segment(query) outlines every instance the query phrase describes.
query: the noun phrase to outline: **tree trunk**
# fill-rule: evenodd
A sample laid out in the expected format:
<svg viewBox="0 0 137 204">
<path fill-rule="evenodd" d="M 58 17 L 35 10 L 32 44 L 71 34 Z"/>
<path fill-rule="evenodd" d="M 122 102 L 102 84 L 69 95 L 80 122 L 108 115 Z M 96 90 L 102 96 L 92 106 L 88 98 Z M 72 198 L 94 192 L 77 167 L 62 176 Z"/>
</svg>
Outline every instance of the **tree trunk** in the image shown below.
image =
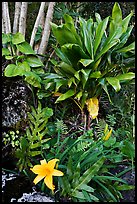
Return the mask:
<svg viewBox="0 0 137 204">
<path fill-rule="evenodd" d="M 9 14 L 8 3 L 9 2 L 2 2 L 2 11 L 3 25 L 5 25 L 5 33 L 11 33 L 11 26 Z"/>
<path fill-rule="evenodd" d="M 44 9 L 46 2 L 41 2 L 41 4 L 37 18 L 33 29 L 30 41 L 30 45 L 33 47 L 35 36 L 36 33 L 39 25 L 44 12 Z"/>
<path fill-rule="evenodd" d="M 21 8 L 21 2 L 15 2 L 15 11 L 14 16 L 13 29 L 13 33 L 17 33 L 18 31 L 18 27 L 19 19 Z"/>
<path fill-rule="evenodd" d="M 26 24 L 26 18 L 27 14 L 28 2 L 22 2 L 21 9 L 20 17 L 19 24 L 19 32 L 23 34 L 25 38 Z"/>
<path fill-rule="evenodd" d="M 46 50 L 50 34 L 50 22 L 51 22 L 53 17 L 54 7 L 56 2 L 49 2 L 48 10 L 47 13 L 45 22 L 44 31 L 42 37 L 42 38 L 38 52 L 38 54 L 44 54 Z"/>
</svg>

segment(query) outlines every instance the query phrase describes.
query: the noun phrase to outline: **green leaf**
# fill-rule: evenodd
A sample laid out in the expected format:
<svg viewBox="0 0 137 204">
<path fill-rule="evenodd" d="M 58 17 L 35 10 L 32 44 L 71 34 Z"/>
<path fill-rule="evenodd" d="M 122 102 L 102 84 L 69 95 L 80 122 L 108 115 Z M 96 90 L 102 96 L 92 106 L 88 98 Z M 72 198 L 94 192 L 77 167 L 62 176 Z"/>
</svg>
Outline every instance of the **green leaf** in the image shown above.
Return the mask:
<svg viewBox="0 0 137 204">
<path fill-rule="evenodd" d="M 88 59 L 80 59 L 79 62 L 85 67 L 92 63 L 94 60 Z"/>
<path fill-rule="evenodd" d="M 92 59 L 93 60 L 94 60 L 93 49 L 93 42 L 92 33 L 93 21 L 94 20 L 90 19 L 87 21 L 80 17 L 79 17 L 81 29 L 81 33 L 85 47 L 90 55 Z"/>
<path fill-rule="evenodd" d="M 27 57 L 26 60 L 31 67 L 37 67 L 44 66 L 44 65 L 39 58 L 38 58 L 34 56 L 29 56 L 31 57 Z"/>
<path fill-rule="evenodd" d="M 30 68 L 29 64 L 25 61 L 21 62 L 23 63 L 19 62 L 18 63 L 18 67 L 20 70 L 20 76 L 22 76 L 26 73 L 25 72 L 31 71 Z"/>
<path fill-rule="evenodd" d="M 114 187 L 118 190 L 123 190 L 121 191 L 126 190 L 131 190 L 135 189 L 135 186 L 131 185 L 128 185 L 124 184 L 122 185 Z"/>
<path fill-rule="evenodd" d="M 112 10 L 112 19 L 110 23 L 109 30 L 110 36 L 114 31 L 115 33 L 115 31 L 117 27 L 121 27 L 122 25 L 122 12 L 120 7 L 118 3 L 116 1 L 115 3 Z"/>
<path fill-rule="evenodd" d="M 39 76 L 32 72 L 26 72 L 25 74 L 26 78 L 25 76 L 25 81 L 27 81 L 27 83 L 28 83 L 35 87 L 41 88 L 41 83 L 40 85 L 41 79 Z"/>
<path fill-rule="evenodd" d="M 8 48 L 2 48 L 2 56 L 6 55 L 10 55 L 11 54 Z"/>
<path fill-rule="evenodd" d="M 25 42 L 21 43 L 16 45 L 18 50 L 23 53 L 27 55 L 28 54 L 35 54 L 35 52 L 32 48 L 29 43 Z"/>
<path fill-rule="evenodd" d="M 135 145 L 130 142 L 131 141 L 126 140 L 125 139 L 124 144 L 121 149 L 122 153 L 126 155 L 130 158 L 135 158 Z"/>
<path fill-rule="evenodd" d="M 92 165 L 89 169 L 85 171 L 81 177 L 80 176 L 79 182 L 75 187 L 72 192 L 72 196 L 74 192 L 75 193 L 76 190 L 80 188 L 81 185 L 89 183 L 92 178 L 93 178 L 96 173 L 97 175 L 97 173 L 102 166 L 105 160 L 105 157 L 101 157 L 96 163 Z"/>
<path fill-rule="evenodd" d="M 12 41 L 12 43 L 16 45 L 21 43 L 24 42 L 25 42 L 25 40 L 24 35 L 18 32 L 19 33 L 13 34 Z"/>
<path fill-rule="evenodd" d="M 5 43 L 11 42 L 12 38 L 12 36 L 9 32 L 8 34 L 2 33 L 2 44 L 7 44 Z"/>
<path fill-rule="evenodd" d="M 84 199 L 85 201 L 85 197 L 83 193 L 76 190 L 76 191 L 73 192 L 72 196 L 75 197 L 79 199 Z"/>
<path fill-rule="evenodd" d="M 127 31 L 128 25 L 130 20 L 133 15 L 133 11 L 131 11 L 131 13 L 122 20 L 122 23 L 123 33 Z"/>
<path fill-rule="evenodd" d="M 71 44 L 70 43 L 63 45 L 61 48 L 62 52 L 66 55 L 69 60 L 74 68 L 77 69 L 78 69 L 77 66 L 78 61 L 81 59 L 88 59 L 89 57 L 83 50 L 80 46 L 76 44 Z"/>
<path fill-rule="evenodd" d="M 79 189 L 80 190 L 84 190 L 88 192 L 94 192 L 94 189 L 91 187 L 85 184 L 82 184 Z"/>
<path fill-rule="evenodd" d="M 14 58 L 13 56 L 5 56 L 5 59 L 10 60 Z"/>
<path fill-rule="evenodd" d="M 94 56 L 100 43 L 103 35 L 107 27 L 108 22 L 109 18 L 108 16 L 107 18 L 106 18 L 98 24 L 97 29 L 96 27 L 96 32 L 94 44 Z"/>
<path fill-rule="evenodd" d="M 90 78 L 100 78 L 101 76 L 101 72 L 99 71 L 95 71 L 97 72 L 92 72 L 89 77 Z"/>
<path fill-rule="evenodd" d="M 74 74 L 76 71 L 73 67 L 68 64 L 64 62 L 61 62 L 61 64 L 60 62 L 58 66 L 64 71 L 70 74 Z"/>
<path fill-rule="evenodd" d="M 129 73 L 121 74 L 115 77 L 121 82 L 121 81 L 132 80 L 134 77 L 135 79 L 135 73 L 131 72 L 127 72 Z"/>
<path fill-rule="evenodd" d="M 115 77 L 106 77 L 106 79 L 110 85 L 114 88 L 117 93 L 121 88 L 119 81 L 119 79 Z"/>
<path fill-rule="evenodd" d="M 5 68 L 4 73 L 4 75 L 7 77 L 12 77 L 20 75 L 22 75 L 22 72 L 19 68 L 19 67 L 14 64 L 10 64 Z"/>
<path fill-rule="evenodd" d="M 115 137 L 111 137 L 106 141 L 105 141 L 103 145 L 106 147 L 110 147 L 114 145 L 116 142 L 116 138 Z"/>
<path fill-rule="evenodd" d="M 120 53 L 124 52 L 125 53 L 132 50 L 135 50 L 135 42 L 134 42 L 129 45 L 123 48 L 116 51 L 116 52 Z"/>
<path fill-rule="evenodd" d="M 75 94 L 75 91 L 71 89 L 70 90 L 58 97 L 58 99 L 54 102 L 56 103 L 60 101 L 62 101 L 68 98 L 69 98 Z"/>
</svg>

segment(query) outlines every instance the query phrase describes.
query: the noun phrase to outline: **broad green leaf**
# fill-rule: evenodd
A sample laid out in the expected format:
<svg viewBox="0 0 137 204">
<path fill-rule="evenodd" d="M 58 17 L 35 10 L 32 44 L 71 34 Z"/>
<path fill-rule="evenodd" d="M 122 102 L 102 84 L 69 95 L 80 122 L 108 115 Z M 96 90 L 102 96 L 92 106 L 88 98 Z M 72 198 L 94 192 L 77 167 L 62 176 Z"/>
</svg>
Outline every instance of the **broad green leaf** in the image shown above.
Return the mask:
<svg viewBox="0 0 137 204">
<path fill-rule="evenodd" d="M 18 67 L 20 70 L 21 71 L 20 76 L 22 76 L 26 73 L 25 72 L 31 71 L 30 68 L 29 64 L 25 61 L 21 62 L 23 63 L 19 62 L 18 63 Z"/>
<path fill-rule="evenodd" d="M 135 50 L 135 42 L 134 42 L 129 45 L 121 49 L 116 51 L 116 52 L 120 53 L 124 52 L 125 53 L 132 50 Z"/>
<path fill-rule="evenodd" d="M 115 77 L 106 77 L 106 79 L 110 85 L 114 88 L 117 93 L 121 88 L 119 81 L 119 79 Z"/>
<path fill-rule="evenodd" d="M 80 59 L 88 59 L 89 57 L 83 50 L 80 46 L 76 44 L 71 44 L 69 43 L 64 45 L 61 47 L 62 52 L 67 56 L 67 57 L 73 66 L 75 70 L 76 69 L 77 71 L 78 67 L 77 69 L 77 64 Z"/>
<path fill-rule="evenodd" d="M 123 47 L 123 46 L 127 41 L 131 33 L 134 26 L 132 24 L 128 29 L 127 27 L 127 31 L 125 33 L 124 32 L 120 38 L 120 43 L 114 47 L 115 48 L 111 51 L 117 50 Z"/>
<path fill-rule="evenodd" d="M 73 25 L 69 23 L 62 24 L 58 26 L 54 23 L 50 22 L 50 23 L 52 30 L 52 31 L 58 42 L 61 46 L 67 43 L 69 43 L 80 44 L 81 46 L 80 38 L 79 37 L 75 30 Z"/>
<path fill-rule="evenodd" d="M 61 76 L 60 76 L 57 74 L 51 73 L 47 73 L 46 75 L 45 73 L 44 79 L 59 79 L 63 77 Z"/>
<path fill-rule="evenodd" d="M 21 43 L 16 45 L 18 50 L 23 53 L 27 55 L 28 54 L 35 54 L 35 52 L 32 48 L 29 43 L 25 42 Z"/>
<path fill-rule="evenodd" d="M 21 43 L 24 42 L 25 42 L 25 40 L 24 35 L 18 32 L 19 33 L 13 34 L 12 41 L 12 43 L 16 45 Z"/>
<path fill-rule="evenodd" d="M 112 10 L 112 19 L 110 23 L 109 30 L 110 36 L 114 31 L 115 33 L 116 28 L 118 27 L 122 27 L 122 12 L 120 7 L 118 3 L 116 1 L 115 3 Z"/>
<path fill-rule="evenodd" d="M 41 88 L 41 83 L 40 85 L 41 79 L 39 76 L 32 72 L 26 72 L 25 74 L 26 78 L 25 76 L 25 81 L 35 87 Z"/>
<path fill-rule="evenodd" d="M 101 76 L 101 72 L 99 71 L 95 71 L 97 72 L 92 72 L 89 77 L 90 78 L 100 78 Z"/>
<path fill-rule="evenodd" d="M 34 56 L 29 56 L 31 57 L 27 57 L 26 60 L 31 67 L 37 67 L 44 66 L 40 59 L 39 58 Z"/>
<path fill-rule="evenodd" d="M 58 66 L 64 71 L 70 74 L 74 74 L 76 71 L 73 67 L 68 64 L 64 62 L 61 62 Z"/>
<path fill-rule="evenodd" d="M 7 44 L 5 43 L 11 42 L 12 38 L 12 36 L 9 32 L 8 34 L 2 33 L 2 44 Z"/>
<path fill-rule="evenodd" d="M 79 190 L 83 190 L 82 189 L 88 192 L 94 192 L 94 189 L 91 187 L 85 184 L 82 184 L 79 189 Z"/>
<path fill-rule="evenodd" d="M 92 30 L 93 24 L 92 19 L 90 19 L 87 21 L 80 17 L 79 17 L 81 29 L 81 33 L 84 43 L 85 47 L 90 55 L 92 60 L 94 60 L 93 49 L 93 43 L 92 34 Z"/>
<path fill-rule="evenodd" d="M 88 59 L 80 59 L 79 62 L 85 67 L 92 63 L 94 60 Z"/>
<path fill-rule="evenodd" d="M 58 97 L 58 99 L 54 102 L 57 103 L 58 102 L 66 99 L 69 98 L 75 94 L 75 91 L 71 89 L 70 90 Z"/>
<path fill-rule="evenodd" d="M 135 73 L 131 72 L 127 72 L 129 73 L 121 74 L 115 77 L 121 82 L 121 81 L 132 80 L 134 77 L 135 79 Z"/>
<path fill-rule="evenodd" d="M 10 64 L 5 68 L 4 73 L 4 75 L 7 77 L 12 77 L 20 75 L 21 76 L 22 75 L 22 71 L 23 70 L 19 69 L 19 67 L 14 64 Z"/>
<path fill-rule="evenodd" d="M 71 65 L 71 63 L 61 50 L 62 49 L 57 48 L 53 46 L 58 57 L 64 62 L 70 65 Z"/>
<path fill-rule="evenodd" d="M 99 24 L 102 20 L 100 14 L 96 12 L 95 15 L 96 20 L 98 23 Z"/>
<path fill-rule="evenodd" d="M 106 18 L 98 24 L 97 29 L 96 27 L 96 32 L 94 44 L 94 54 L 95 56 L 98 47 L 101 41 L 103 35 L 107 27 L 108 22 L 109 18 L 108 16 L 107 18 Z"/>
<path fill-rule="evenodd" d="M 10 60 L 14 58 L 13 56 L 5 56 L 5 59 Z"/>
<path fill-rule="evenodd" d="M 121 30 L 122 32 L 122 27 L 118 27 L 115 31 L 116 32 L 111 33 L 113 34 L 111 35 L 108 37 L 107 37 L 102 49 L 101 50 L 97 56 L 96 55 L 95 61 L 96 61 L 104 54 L 111 48 L 115 45 L 121 41 L 119 39 L 122 34 Z"/>
<path fill-rule="evenodd" d="M 131 11 L 131 13 L 122 20 L 122 24 L 123 32 L 126 32 L 128 27 L 129 22 L 131 18 L 133 15 L 133 11 Z"/>
<path fill-rule="evenodd" d="M 75 190 L 72 194 L 72 196 L 77 198 L 80 199 L 84 199 L 85 201 L 85 197 L 83 193 L 76 190 L 76 192 Z"/>
<path fill-rule="evenodd" d="M 6 55 L 10 55 L 11 54 L 8 48 L 2 48 L 2 56 Z"/>
<path fill-rule="evenodd" d="M 101 157 L 100 159 L 87 170 L 86 170 L 80 178 L 79 181 L 78 185 L 76 185 L 72 192 L 72 194 L 79 189 L 81 185 L 86 184 L 88 184 L 94 176 L 96 173 L 97 175 L 97 173 L 102 166 L 105 160 L 105 157 Z"/>
<path fill-rule="evenodd" d="M 83 90 L 89 77 L 90 71 L 92 71 L 87 69 L 87 70 L 82 69 L 81 71 L 82 73 L 82 75 L 81 82 L 82 80 Z"/>
</svg>

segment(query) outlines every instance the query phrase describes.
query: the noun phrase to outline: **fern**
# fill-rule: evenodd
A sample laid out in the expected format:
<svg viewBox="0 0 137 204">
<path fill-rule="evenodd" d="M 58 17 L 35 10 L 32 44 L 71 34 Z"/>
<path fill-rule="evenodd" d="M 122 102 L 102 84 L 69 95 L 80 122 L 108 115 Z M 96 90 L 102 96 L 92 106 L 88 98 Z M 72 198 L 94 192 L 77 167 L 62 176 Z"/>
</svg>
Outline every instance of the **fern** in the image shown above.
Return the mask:
<svg viewBox="0 0 137 204">
<path fill-rule="evenodd" d="M 68 128 L 66 124 L 65 124 L 63 120 L 60 120 L 58 118 L 56 124 L 55 122 L 56 128 L 56 129 L 59 133 L 60 131 L 60 134 L 67 134 L 68 132 Z"/>
<path fill-rule="evenodd" d="M 103 119 L 99 119 L 98 123 L 95 125 L 95 129 L 97 137 L 100 138 L 104 135 L 104 131 L 106 124 L 105 120 Z"/>
<path fill-rule="evenodd" d="M 47 131 L 48 130 L 46 126 L 49 118 L 53 115 L 53 111 L 52 109 L 47 107 L 42 109 L 41 104 L 39 101 L 37 109 L 33 109 L 35 108 L 31 106 L 32 113 L 28 112 L 29 126 L 26 130 L 26 134 L 23 138 L 22 136 L 20 144 L 20 149 L 17 150 L 16 154 L 19 159 L 18 163 L 20 171 L 21 170 L 24 168 L 27 168 L 27 166 L 31 166 L 31 158 L 41 154 L 42 153 L 42 149 L 45 149 L 49 147 L 48 143 L 46 142 L 52 138 L 45 138 Z"/>
</svg>

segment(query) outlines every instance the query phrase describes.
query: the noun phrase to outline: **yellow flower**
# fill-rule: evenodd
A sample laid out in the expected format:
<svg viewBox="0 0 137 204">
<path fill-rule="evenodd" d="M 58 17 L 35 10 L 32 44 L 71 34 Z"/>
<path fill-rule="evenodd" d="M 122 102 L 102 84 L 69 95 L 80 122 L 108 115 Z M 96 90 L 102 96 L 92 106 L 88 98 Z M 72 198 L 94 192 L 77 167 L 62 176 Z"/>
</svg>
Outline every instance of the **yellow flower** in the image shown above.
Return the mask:
<svg viewBox="0 0 137 204">
<path fill-rule="evenodd" d="M 48 188 L 52 190 L 52 192 L 55 188 L 55 186 L 53 184 L 53 176 L 62 176 L 64 175 L 63 172 L 62 172 L 58 170 L 54 169 L 56 162 L 60 160 L 57 159 L 54 159 L 50 160 L 47 164 L 46 160 L 42 160 L 40 161 L 41 165 L 36 165 L 32 168 L 29 169 L 36 174 L 38 174 L 34 180 L 33 183 L 34 181 L 35 185 L 44 178 L 44 182 Z"/>
<path fill-rule="evenodd" d="M 95 97 L 91 98 L 86 101 L 87 108 L 91 117 L 93 118 L 91 119 L 95 119 L 97 117 L 99 108 L 98 101 L 99 100 Z"/>
<path fill-rule="evenodd" d="M 103 140 L 107 141 L 110 137 L 112 133 L 112 127 L 111 129 L 103 139 Z"/>
</svg>

